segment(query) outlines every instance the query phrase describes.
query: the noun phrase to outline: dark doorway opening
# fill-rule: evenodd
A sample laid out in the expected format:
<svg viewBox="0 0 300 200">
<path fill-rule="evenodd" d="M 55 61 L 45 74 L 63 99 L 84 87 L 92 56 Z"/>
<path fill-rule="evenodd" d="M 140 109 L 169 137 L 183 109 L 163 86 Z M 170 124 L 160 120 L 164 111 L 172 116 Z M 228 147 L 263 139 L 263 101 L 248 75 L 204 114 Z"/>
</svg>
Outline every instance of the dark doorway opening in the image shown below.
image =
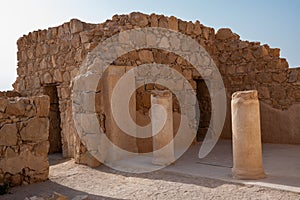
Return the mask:
<svg viewBox="0 0 300 200">
<path fill-rule="evenodd" d="M 200 142 L 204 140 L 206 134 L 210 123 L 211 115 L 211 99 L 210 97 L 208 88 L 204 79 L 196 79 L 197 87 L 197 97 L 199 106 L 200 114 L 200 119 L 197 134 L 197 141 Z"/>
<path fill-rule="evenodd" d="M 49 132 L 49 144 L 50 142 L 49 154 L 57 153 L 61 153 L 62 151 L 61 131 L 61 126 L 60 128 L 61 121 L 60 116 L 59 103 L 58 94 L 56 85 L 48 85 L 44 87 L 44 94 L 49 96 L 50 98 L 50 108 L 49 119 L 50 123 Z"/>
</svg>

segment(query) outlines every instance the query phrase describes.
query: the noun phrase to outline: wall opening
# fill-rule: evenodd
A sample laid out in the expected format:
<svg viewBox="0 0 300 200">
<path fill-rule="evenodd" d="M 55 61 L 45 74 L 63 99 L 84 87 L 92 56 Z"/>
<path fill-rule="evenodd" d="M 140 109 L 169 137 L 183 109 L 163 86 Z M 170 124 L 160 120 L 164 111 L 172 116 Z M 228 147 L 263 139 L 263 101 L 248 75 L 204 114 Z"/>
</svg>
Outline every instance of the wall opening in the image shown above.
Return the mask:
<svg viewBox="0 0 300 200">
<path fill-rule="evenodd" d="M 49 154 L 58 153 L 62 153 L 62 148 L 61 133 L 61 129 L 60 125 L 61 123 L 59 105 L 59 101 L 57 89 L 56 85 L 46 85 L 48 86 L 44 86 L 44 94 L 49 96 L 50 97 L 50 101 L 49 124 L 50 125 L 49 130 L 49 141 L 50 145 L 49 150 Z"/>
<path fill-rule="evenodd" d="M 200 119 L 197 134 L 197 141 L 200 142 L 204 140 L 206 134 L 210 123 L 211 113 L 211 99 L 209 93 L 208 88 L 204 79 L 196 79 L 197 87 L 197 97 L 199 106 L 200 114 Z"/>
</svg>

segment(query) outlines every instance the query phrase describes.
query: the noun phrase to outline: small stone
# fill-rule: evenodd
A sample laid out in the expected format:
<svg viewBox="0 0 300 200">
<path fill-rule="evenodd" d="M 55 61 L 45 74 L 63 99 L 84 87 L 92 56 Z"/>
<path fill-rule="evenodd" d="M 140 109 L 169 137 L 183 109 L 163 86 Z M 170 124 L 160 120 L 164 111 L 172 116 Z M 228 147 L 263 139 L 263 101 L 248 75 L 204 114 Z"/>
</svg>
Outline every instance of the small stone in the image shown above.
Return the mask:
<svg viewBox="0 0 300 200">
<path fill-rule="evenodd" d="M 152 14 L 151 13 L 150 18 L 151 27 L 158 27 L 158 20 L 157 15 L 153 14 Z"/>
<path fill-rule="evenodd" d="M 270 51 L 270 55 L 274 56 L 275 57 L 279 57 L 280 55 L 280 49 L 278 48 L 273 48 L 275 49 L 271 48 Z"/>
<path fill-rule="evenodd" d="M 193 32 L 195 35 L 200 35 L 202 32 L 201 25 L 199 21 L 196 21 L 195 24 Z"/>
<path fill-rule="evenodd" d="M 42 82 L 47 84 L 52 83 L 52 77 L 50 73 L 48 72 L 47 72 L 43 75 L 43 79 Z"/>
<path fill-rule="evenodd" d="M 169 42 L 167 37 L 163 37 L 160 42 L 159 45 L 159 47 L 168 49 L 170 46 Z"/>
<path fill-rule="evenodd" d="M 54 74 L 53 79 L 55 82 L 63 82 L 63 80 L 61 72 L 59 69 L 55 69 L 57 70 L 54 70 Z"/>
<path fill-rule="evenodd" d="M 129 20 L 131 24 L 137 26 L 144 27 L 148 24 L 148 20 L 147 15 L 137 12 L 132 12 L 134 13 L 129 14 Z"/>
<path fill-rule="evenodd" d="M 154 60 L 152 51 L 148 50 L 141 50 L 140 52 L 139 50 L 138 56 L 139 54 L 139 59 L 143 62 L 148 63 L 152 63 Z"/>
<path fill-rule="evenodd" d="M 168 24 L 169 29 L 173 30 L 178 31 L 178 22 L 177 18 L 176 18 L 173 16 L 172 15 L 169 19 Z"/>
<path fill-rule="evenodd" d="M 234 35 L 231 30 L 232 29 L 226 28 L 222 28 L 218 30 L 216 34 L 216 39 L 223 40 L 229 39 L 233 37 L 234 37 Z"/>
<path fill-rule="evenodd" d="M 52 199 L 55 200 L 68 200 L 68 197 L 59 193 L 55 192 L 54 193 Z"/>
<path fill-rule="evenodd" d="M 83 30 L 83 24 L 80 20 L 76 19 L 72 19 L 70 22 L 70 27 L 71 33 L 75 33 L 80 32 Z"/>
<path fill-rule="evenodd" d="M 166 17 L 162 16 L 159 20 L 158 22 L 158 26 L 162 28 L 168 28 L 168 21 Z"/>
<path fill-rule="evenodd" d="M 293 69 L 291 69 L 291 73 L 290 71 L 288 82 L 290 83 L 293 83 L 297 81 L 298 71 Z"/>
<path fill-rule="evenodd" d="M 282 83 L 287 79 L 286 74 L 282 72 L 283 73 L 273 73 L 272 76 L 273 81 L 277 82 Z"/>
<path fill-rule="evenodd" d="M 71 199 L 74 200 L 88 200 L 88 195 L 78 195 L 73 198 Z"/>
<path fill-rule="evenodd" d="M 260 58 L 265 56 L 268 55 L 268 51 L 264 46 L 260 46 L 257 50 L 253 52 L 253 56 L 256 58 Z"/>
<path fill-rule="evenodd" d="M 194 24 L 192 22 L 188 22 L 187 24 L 186 33 L 188 34 L 192 34 L 192 32 L 194 28 Z"/>
</svg>

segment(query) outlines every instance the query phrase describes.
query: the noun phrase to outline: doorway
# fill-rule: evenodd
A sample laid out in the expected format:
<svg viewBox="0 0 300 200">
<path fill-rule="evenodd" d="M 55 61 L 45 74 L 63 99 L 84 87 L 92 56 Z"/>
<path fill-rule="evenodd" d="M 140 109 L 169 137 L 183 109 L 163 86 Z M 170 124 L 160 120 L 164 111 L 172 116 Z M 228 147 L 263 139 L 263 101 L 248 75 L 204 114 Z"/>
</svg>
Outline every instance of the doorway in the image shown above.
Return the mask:
<svg viewBox="0 0 300 200">
<path fill-rule="evenodd" d="M 44 95 L 48 95 L 50 98 L 50 103 L 49 122 L 49 141 L 50 145 L 49 150 L 49 154 L 60 153 L 62 153 L 62 149 L 61 132 L 61 128 L 60 126 L 61 122 L 59 106 L 59 100 L 58 96 L 57 87 L 56 85 L 48 85 L 44 87 Z"/>
<path fill-rule="evenodd" d="M 196 79 L 197 87 L 197 98 L 199 106 L 200 113 L 200 117 L 198 129 L 197 134 L 197 142 L 200 142 L 204 140 L 206 134 L 210 123 L 211 115 L 211 100 L 208 88 L 204 79 Z"/>
</svg>

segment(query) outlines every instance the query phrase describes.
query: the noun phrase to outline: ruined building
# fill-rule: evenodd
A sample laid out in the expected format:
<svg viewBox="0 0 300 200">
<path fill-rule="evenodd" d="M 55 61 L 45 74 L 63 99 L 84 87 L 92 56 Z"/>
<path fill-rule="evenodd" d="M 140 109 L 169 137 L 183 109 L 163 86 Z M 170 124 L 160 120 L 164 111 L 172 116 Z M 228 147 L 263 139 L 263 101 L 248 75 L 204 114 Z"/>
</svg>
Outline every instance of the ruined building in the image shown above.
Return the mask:
<svg viewBox="0 0 300 200">
<path fill-rule="evenodd" d="M 234 91 L 257 89 L 261 106 L 261 119 L 262 141 L 268 143 L 281 143 L 300 144 L 300 123 L 298 123 L 300 116 L 300 68 L 289 68 L 286 59 L 280 57 L 280 50 L 258 42 L 241 41 L 239 35 L 226 28 L 216 31 L 212 28 L 205 26 L 198 21 L 194 22 L 186 22 L 176 18 L 153 14 L 132 13 L 128 15 L 114 15 L 112 19 L 100 24 L 90 24 L 74 19 L 60 26 L 42 30 L 35 31 L 23 36 L 17 41 L 18 49 L 18 76 L 16 81 L 13 85 L 14 91 L 19 93 L 22 97 L 11 97 L 6 93 L 2 93 L 0 109 L 0 138 L 3 133 L 10 135 L 14 134 L 12 141 L 1 142 L 5 140 L 0 139 L 1 152 L 0 173 L 0 179 L 13 179 L 16 184 L 44 179 L 48 168 L 42 164 L 37 170 L 35 165 L 7 172 L 4 168 L 17 157 L 23 157 L 22 150 L 27 149 L 28 165 L 40 154 L 42 158 L 40 164 L 46 162 L 47 148 L 47 127 L 49 123 L 49 153 L 62 152 L 63 157 L 74 157 L 76 162 L 96 166 L 101 164 L 92 157 L 80 141 L 75 130 L 72 114 L 72 81 L 79 72 L 79 68 L 86 56 L 90 52 L 101 42 L 117 33 L 127 30 L 146 27 L 159 27 L 173 30 L 189 36 L 198 42 L 209 54 L 221 73 L 226 90 L 228 102 L 227 115 L 221 138 L 231 139 L 230 97 Z M 173 53 L 158 49 L 142 49 L 130 52 L 120 57 L 111 64 L 120 73 L 119 77 L 129 69 L 145 63 L 157 63 L 166 64 L 181 73 L 192 86 L 198 97 L 201 116 L 197 137 L 198 142 L 202 140 L 209 125 L 211 104 L 206 85 L 203 77 L 184 59 Z M 136 102 L 137 120 L 143 118 L 141 124 L 148 122 L 147 113 L 150 107 L 150 90 L 162 86 L 149 84 L 136 90 Z M 152 149 L 151 138 L 137 140 L 138 152 L 147 152 Z M 107 128 L 110 118 L 104 115 L 100 120 Z M 181 112 L 175 99 L 173 105 L 173 113 Z M 123 135 L 123 143 L 129 143 L 130 139 Z M 39 177 L 32 181 L 23 177 Z M 182 83 L 177 83 L 179 88 L 183 87 Z M 96 102 L 101 105 L 103 101 Z M 49 114 L 49 118 L 45 117 Z"/>
</svg>

